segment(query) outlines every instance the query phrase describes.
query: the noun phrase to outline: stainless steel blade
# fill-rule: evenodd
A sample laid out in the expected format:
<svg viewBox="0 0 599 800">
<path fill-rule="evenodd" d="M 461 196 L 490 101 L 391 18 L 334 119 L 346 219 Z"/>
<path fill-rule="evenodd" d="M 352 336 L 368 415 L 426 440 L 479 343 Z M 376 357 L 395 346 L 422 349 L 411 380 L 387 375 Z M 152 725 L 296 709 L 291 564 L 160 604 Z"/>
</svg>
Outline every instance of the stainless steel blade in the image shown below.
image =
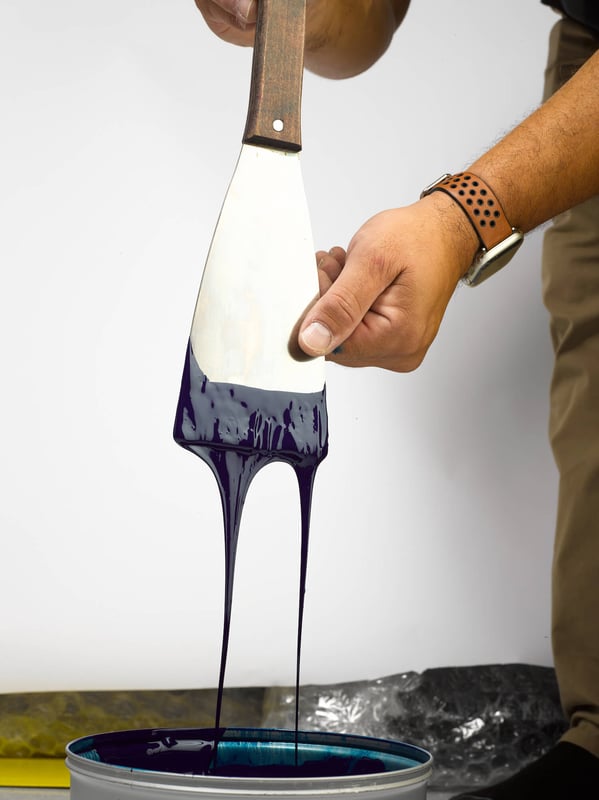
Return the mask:
<svg viewBox="0 0 599 800">
<path fill-rule="evenodd" d="M 306 310 L 319 293 L 313 242 L 299 159 L 301 147 L 301 104 L 306 0 L 261 0 L 258 10 L 248 112 L 241 153 L 220 214 L 204 270 L 190 334 L 190 344 L 195 361 L 209 382 L 301 393 L 321 392 L 325 382 L 324 359 L 308 359 L 297 344 L 297 329 Z"/>
<path fill-rule="evenodd" d="M 300 392 L 321 391 L 325 381 L 324 360 L 303 358 L 296 345 L 296 328 L 306 309 L 319 293 L 311 228 L 298 153 L 244 144 L 217 223 L 204 271 L 193 320 L 190 339 L 194 356 L 209 380 L 267 389 Z"/>
</svg>

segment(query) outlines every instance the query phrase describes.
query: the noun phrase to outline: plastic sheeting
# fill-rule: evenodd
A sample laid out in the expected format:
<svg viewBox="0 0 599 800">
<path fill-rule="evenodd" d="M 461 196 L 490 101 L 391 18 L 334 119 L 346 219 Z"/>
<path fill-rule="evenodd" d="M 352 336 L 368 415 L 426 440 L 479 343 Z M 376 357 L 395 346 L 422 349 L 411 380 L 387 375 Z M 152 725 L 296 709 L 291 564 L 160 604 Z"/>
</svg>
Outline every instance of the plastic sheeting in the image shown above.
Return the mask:
<svg viewBox="0 0 599 800">
<path fill-rule="evenodd" d="M 451 789 L 484 785 L 501 780 L 541 755 L 554 744 L 566 726 L 560 706 L 554 671 L 545 667 L 511 664 L 502 665 L 431 669 L 421 673 L 410 672 L 373 680 L 325 686 L 302 686 L 300 704 L 300 728 L 352 733 L 376 737 L 397 739 L 421 746 L 433 753 L 435 763 L 432 786 Z M 263 725 L 267 727 L 294 727 L 295 697 L 293 689 L 273 688 L 266 691 Z"/>
<path fill-rule="evenodd" d="M 520 665 L 430 669 L 422 673 L 408 672 L 370 681 L 302 687 L 300 703 L 300 728 L 396 739 L 422 746 L 433 754 L 435 761 L 433 787 L 448 790 L 482 785 L 499 780 L 528 763 L 552 746 L 566 726 L 560 708 L 554 672 L 549 668 Z M 83 692 L 0 695 L 0 757 L 63 757 L 65 742 L 91 733 L 122 728 L 213 726 L 217 691 L 211 690 L 140 692 Z M 295 688 L 226 688 L 223 712 L 223 725 L 294 728 L 295 722 Z"/>
</svg>

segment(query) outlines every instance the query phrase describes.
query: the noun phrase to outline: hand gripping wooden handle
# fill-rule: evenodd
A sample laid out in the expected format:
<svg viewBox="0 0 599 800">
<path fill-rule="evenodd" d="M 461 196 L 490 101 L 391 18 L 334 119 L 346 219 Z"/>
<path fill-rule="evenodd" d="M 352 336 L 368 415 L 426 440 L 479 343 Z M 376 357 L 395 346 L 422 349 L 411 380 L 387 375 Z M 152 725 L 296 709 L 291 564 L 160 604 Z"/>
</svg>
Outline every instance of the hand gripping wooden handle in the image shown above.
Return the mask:
<svg viewBox="0 0 599 800">
<path fill-rule="evenodd" d="M 301 103 L 304 55 L 305 13 L 306 0 L 259 0 L 248 113 L 243 142 L 298 152 L 301 148 Z"/>
</svg>

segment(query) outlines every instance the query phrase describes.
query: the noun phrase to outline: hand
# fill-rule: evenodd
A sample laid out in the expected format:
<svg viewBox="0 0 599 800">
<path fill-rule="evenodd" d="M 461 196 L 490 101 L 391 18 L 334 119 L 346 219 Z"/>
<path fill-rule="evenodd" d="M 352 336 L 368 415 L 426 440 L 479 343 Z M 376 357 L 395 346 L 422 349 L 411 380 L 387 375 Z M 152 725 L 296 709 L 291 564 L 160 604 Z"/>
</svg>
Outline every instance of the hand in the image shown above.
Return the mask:
<svg viewBox="0 0 599 800">
<path fill-rule="evenodd" d="M 306 0 L 305 67 L 311 71 L 328 78 L 346 78 L 364 71 L 380 57 L 390 44 L 394 32 L 406 13 L 409 0 L 382 0 L 349 3 L 345 0 Z M 194 0 L 210 29 L 222 39 L 230 43 L 243 46 L 252 46 L 254 42 L 258 0 Z"/>
<path fill-rule="evenodd" d="M 382 212 L 365 223 L 351 240 L 346 253 L 341 247 L 317 254 L 321 297 L 305 316 L 300 329 L 299 344 L 308 355 L 326 355 L 328 359 L 346 366 L 376 366 L 400 372 L 410 371 L 419 366 L 436 335 L 448 303 L 460 278 L 468 269 L 479 247 L 477 236 L 461 209 L 451 198 L 438 191 L 410 206 Z"/>
<path fill-rule="evenodd" d="M 195 0 L 197 6 L 211 30 L 222 39 L 230 43 L 243 46 L 253 46 L 256 18 L 256 0 Z"/>
</svg>

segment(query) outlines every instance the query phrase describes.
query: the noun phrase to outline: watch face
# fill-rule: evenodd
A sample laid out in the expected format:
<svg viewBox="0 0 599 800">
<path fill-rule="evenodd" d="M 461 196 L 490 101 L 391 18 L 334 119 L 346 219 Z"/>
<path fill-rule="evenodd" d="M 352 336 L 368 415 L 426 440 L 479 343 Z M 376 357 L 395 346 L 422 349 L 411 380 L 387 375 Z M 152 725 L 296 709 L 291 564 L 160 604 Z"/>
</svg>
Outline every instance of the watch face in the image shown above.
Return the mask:
<svg viewBox="0 0 599 800">
<path fill-rule="evenodd" d="M 512 234 L 490 250 L 483 250 L 475 260 L 473 264 L 463 278 L 463 282 L 469 286 L 473 286 L 477 285 L 487 278 L 494 274 L 507 264 L 513 257 L 523 242 L 523 235 L 520 231 L 514 230 Z"/>
</svg>

